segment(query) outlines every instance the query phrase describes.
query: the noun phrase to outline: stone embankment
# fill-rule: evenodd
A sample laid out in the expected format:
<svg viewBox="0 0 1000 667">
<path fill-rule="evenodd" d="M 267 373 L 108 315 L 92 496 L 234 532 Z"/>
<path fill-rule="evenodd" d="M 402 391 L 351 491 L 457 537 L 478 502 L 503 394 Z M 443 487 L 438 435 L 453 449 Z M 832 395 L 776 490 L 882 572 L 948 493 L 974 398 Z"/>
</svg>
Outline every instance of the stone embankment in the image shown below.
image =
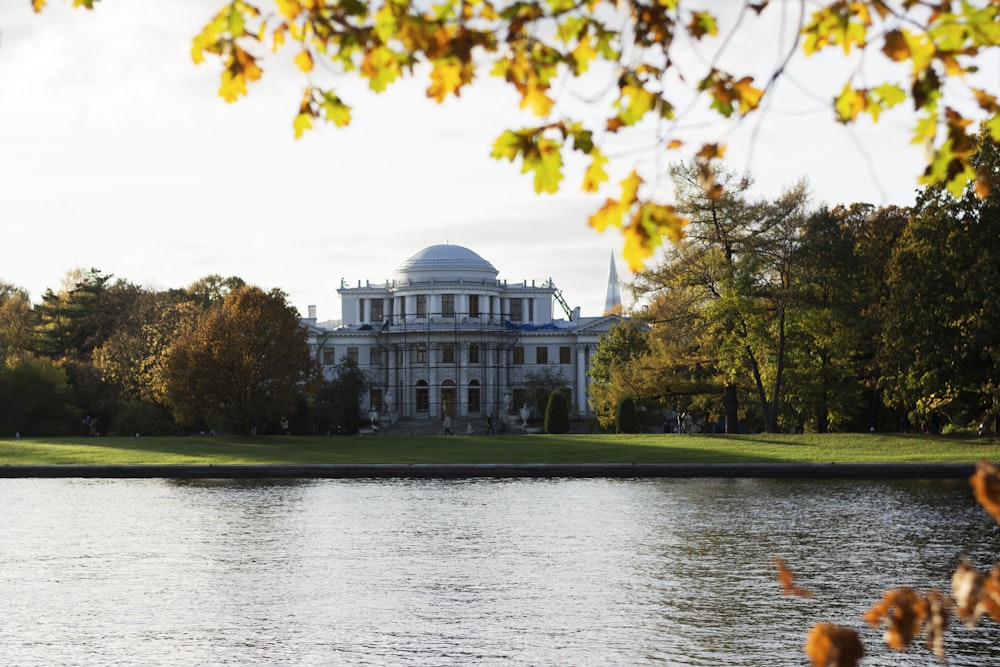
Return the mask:
<svg viewBox="0 0 1000 667">
<path fill-rule="evenodd" d="M 976 466 L 970 463 L 626 463 L 499 463 L 495 464 L 348 464 L 170 465 L 14 465 L 0 466 L 0 478 L 138 478 L 211 479 L 327 478 L 332 479 L 385 478 L 713 478 L 830 479 L 963 479 L 972 475 Z"/>
</svg>

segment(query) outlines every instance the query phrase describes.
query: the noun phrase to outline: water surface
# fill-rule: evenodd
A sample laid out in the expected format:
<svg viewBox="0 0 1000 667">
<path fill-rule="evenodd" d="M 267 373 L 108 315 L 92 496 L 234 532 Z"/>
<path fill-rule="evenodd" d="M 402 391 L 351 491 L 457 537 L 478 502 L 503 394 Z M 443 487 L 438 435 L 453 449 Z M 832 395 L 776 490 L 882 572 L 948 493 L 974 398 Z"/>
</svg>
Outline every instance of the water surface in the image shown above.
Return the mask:
<svg viewBox="0 0 1000 667">
<path fill-rule="evenodd" d="M 964 481 L 904 482 L 745 480 L 332 480 L 288 481 L 38 480 L 0 479 L 0 663 L 24 665 L 711 665 L 756 667 L 807 664 L 801 650 L 807 630 L 817 620 L 862 627 L 860 616 L 889 586 L 947 587 L 955 565 L 963 555 L 985 570 L 997 559 L 1000 536 L 994 522 L 976 506 Z M 996 626 L 977 630 L 957 629 L 950 639 L 951 665 L 1000 664 Z M 864 629 L 869 665 L 934 665 L 925 651 L 891 652 L 879 645 L 880 632 Z M 808 599 L 781 596 L 770 559 L 782 556 L 816 597 Z"/>
</svg>

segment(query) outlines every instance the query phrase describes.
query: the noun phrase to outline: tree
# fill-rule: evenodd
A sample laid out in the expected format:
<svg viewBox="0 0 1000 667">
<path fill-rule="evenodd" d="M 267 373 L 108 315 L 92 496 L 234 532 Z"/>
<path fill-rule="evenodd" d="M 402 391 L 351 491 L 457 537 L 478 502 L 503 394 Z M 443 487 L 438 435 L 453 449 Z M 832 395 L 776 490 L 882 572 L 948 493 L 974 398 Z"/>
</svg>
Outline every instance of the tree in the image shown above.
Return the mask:
<svg viewBox="0 0 1000 667">
<path fill-rule="evenodd" d="M 615 425 L 617 433 L 638 433 L 640 429 L 635 400 L 629 396 L 621 398 L 617 406 L 615 418 Z"/>
<path fill-rule="evenodd" d="M 892 381 L 887 384 L 893 396 L 920 418 L 937 411 L 949 413 L 953 420 L 964 423 L 982 418 L 985 412 L 1000 408 L 1000 389 L 996 378 L 1000 377 L 1000 305 L 994 289 L 1000 280 L 1000 193 L 994 192 L 982 200 L 971 185 L 957 201 L 946 192 L 947 183 L 943 180 L 920 195 L 912 218 L 900 238 L 888 273 L 889 313 L 884 333 L 884 342 L 891 366 Z M 1000 150 L 984 136 L 973 159 L 976 169 L 993 174 L 1000 173 Z"/>
<path fill-rule="evenodd" d="M 33 436 L 44 435 L 66 435 L 80 418 L 70 405 L 71 393 L 66 374 L 59 364 L 49 359 L 36 358 L 26 354 L 20 354 L 8 358 L 5 362 L 0 363 L 0 431 L 9 436 L 16 432 Z"/>
<path fill-rule="evenodd" d="M 550 393 L 546 408 L 544 420 L 544 428 L 546 433 L 553 434 L 557 434 L 568 433 L 570 428 L 570 407 L 569 402 L 564 392 L 559 390 L 555 390 Z"/>
<path fill-rule="evenodd" d="M 322 382 L 314 395 L 313 402 L 314 427 L 321 432 L 338 433 L 342 430 L 347 433 L 356 433 L 364 420 L 361 410 L 362 399 L 371 384 L 355 360 L 345 356 L 337 363 L 332 380 Z"/>
<path fill-rule="evenodd" d="M 68 286 L 56 292 L 48 288 L 35 309 L 37 315 L 34 336 L 34 345 L 38 354 L 55 359 L 66 357 L 89 361 L 92 352 L 104 342 L 117 328 L 119 319 L 127 314 L 141 291 L 139 287 L 121 280 L 112 282 L 113 275 L 101 273 L 96 267 L 86 271 L 71 272 L 67 277 Z"/>
<path fill-rule="evenodd" d="M 875 121 L 888 110 L 910 101 L 916 111 L 913 140 L 929 147 L 924 183 L 942 180 L 956 197 L 971 179 L 986 189 L 996 175 L 977 171 L 971 161 L 973 141 L 968 131 L 972 115 L 988 116 L 991 141 L 1000 141 L 1000 107 L 995 90 L 977 86 L 974 74 L 980 62 L 994 62 L 1000 41 L 1000 7 L 994 2 L 831 0 L 785 13 L 786 3 L 752 2 L 708 10 L 678 2 L 531 0 L 499 4 L 486 0 L 446 0 L 428 7 L 420 3 L 317 0 L 230 0 L 193 39 L 192 58 L 198 64 L 211 57 L 222 62 L 219 94 L 229 103 L 248 93 L 248 85 L 262 77 L 267 50 L 291 49 L 305 80 L 292 123 L 297 138 L 321 119 L 341 127 L 351 122 L 352 108 L 333 87 L 338 77 L 355 73 L 376 93 L 408 75 L 427 74 L 427 96 L 439 102 L 462 91 L 485 71 L 512 86 L 524 108 L 540 119 L 536 125 L 502 132 L 493 147 L 493 158 L 521 161 L 523 172 L 533 173 L 536 192 L 555 192 L 562 185 L 565 156 L 574 152 L 585 156 L 582 188 L 593 193 L 608 179 L 608 143 L 630 131 L 649 144 L 654 155 L 663 150 L 687 150 L 696 161 L 707 191 L 718 192 L 711 161 L 726 152 L 720 139 L 689 142 L 678 109 L 704 110 L 736 123 L 768 107 L 773 93 L 798 58 L 837 49 L 866 66 L 853 68 L 831 102 L 836 121 L 849 124 L 865 116 Z M 677 241 L 687 220 L 672 206 L 658 201 L 649 183 L 659 177 L 634 170 L 621 182 L 621 191 L 589 218 L 598 231 L 614 225 L 622 230 L 629 265 L 637 270 L 666 236 Z M 732 36 L 757 20 L 770 36 L 779 36 L 777 57 L 761 69 L 727 52 Z M 905 81 L 884 80 L 878 64 L 890 72 L 909 71 Z M 74 4 L 92 8 L 98 0 L 74 0 Z M 47 1 L 30 0 L 38 12 Z M 576 95 L 590 104 L 572 103 Z"/>
<path fill-rule="evenodd" d="M 547 405 L 552 393 L 556 391 L 562 392 L 567 399 L 568 405 L 569 393 L 569 383 L 562 369 L 554 365 L 547 365 L 536 371 L 531 371 L 525 374 L 524 388 L 528 399 L 537 411 L 541 412 Z"/>
<path fill-rule="evenodd" d="M 11 284 L 0 281 L 0 363 L 8 356 L 29 350 L 33 314 L 31 308 L 29 293 L 24 289 Z"/>
<path fill-rule="evenodd" d="M 633 363 L 647 356 L 649 352 L 649 333 L 641 322 L 635 319 L 624 319 L 618 321 L 599 341 L 593 357 L 589 374 L 592 381 L 589 387 L 589 399 L 591 406 L 597 414 L 598 421 L 603 428 L 611 428 L 615 423 L 619 403 L 625 396 L 635 400 L 641 389 L 633 373 L 629 372 Z"/>
<path fill-rule="evenodd" d="M 864 203 L 816 211 L 806 222 L 801 244 L 796 254 L 795 290 L 797 305 L 790 320 L 791 360 L 789 367 L 789 409 L 798 423 L 807 423 L 818 432 L 826 432 L 829 428 L 863 430 L 882 427 L 878 414 L 882 406 L 882 337 L 888 293 L 885 280 L 892 252 L 909 216 L 909 210 L 894 207 L 878 208 Z"/>
<path fill-rule="evenodd" d="M 194 327 L 199 311 L 198 305 L 174 293 L 143 292 L 136 300 L 129 312 L 122 318 L 118 327 L 94 353 L 94 363 L 101 371 L 103 379 L 120 387 L 125 398 L 162 408 L 167 406 L 166 387 L 167 362 L 171 348 L 178 339 Z"/>
<path fill-rule="evenodd" d="M 219 419 L 245 434 L 254 426 L 292 413 L 300 390 L 314 381 L 316 370 L 296 310 L 286 303 L 285 295 L 278 291 L 265 292 L 258 287 L 245 287 L 228 294 L 220 306 L 205 311 L 194 328 L 181 334 L 170 350 L 166 365 L 165 397 L 177 422 L 188 425 L 204 425 Z"/>
</svg>

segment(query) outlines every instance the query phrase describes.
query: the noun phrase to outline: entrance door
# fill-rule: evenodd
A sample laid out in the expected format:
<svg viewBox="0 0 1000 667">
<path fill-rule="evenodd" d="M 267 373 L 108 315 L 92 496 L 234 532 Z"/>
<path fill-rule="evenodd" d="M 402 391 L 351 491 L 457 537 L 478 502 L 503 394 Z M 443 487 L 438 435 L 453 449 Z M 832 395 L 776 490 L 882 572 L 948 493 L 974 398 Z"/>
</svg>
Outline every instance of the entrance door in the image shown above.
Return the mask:
<svg viewBox="0 0 1000 667">
<path fill-rule="evenodd" d="M 458 417 L 457 410 L 457 388 L 455 382 L 451 380 L 444 380 L 441 385 L 441 395 L 442 417 L 446 414 L 451 416 L 453 419 Z"/>
</svg>

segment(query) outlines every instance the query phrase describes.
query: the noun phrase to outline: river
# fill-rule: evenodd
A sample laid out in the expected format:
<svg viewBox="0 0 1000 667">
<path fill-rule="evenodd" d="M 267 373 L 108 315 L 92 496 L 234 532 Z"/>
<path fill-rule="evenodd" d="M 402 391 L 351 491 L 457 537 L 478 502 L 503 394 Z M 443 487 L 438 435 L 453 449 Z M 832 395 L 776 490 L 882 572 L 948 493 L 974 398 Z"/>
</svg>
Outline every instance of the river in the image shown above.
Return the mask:
<svg viewBox="0 0 1000 667">
<path fill-rule="evenodd" d="M 962 556 L 986 571 L 998 557 L 1000 530 L 974 502 L 967 483 L 954 481 L 618 480 L 316 480 L 310 481 L 6 479 L 0 481 L 0 665 L 642 665 L 750 667 L 807 665 L 802 649 L 807 630 L 817 620 L 859 628 L 868 653 L 862 665 L 934 665 L 926 650 L 889 651 L 859 617 L 888 587 L 949 588 L 950 574 Z M 951 665 L 1000 665 L 998 628 L 990 624 L 972 631 L 960 625 L 948 634 Z M 814 598 L 784 597 L 774 575 L 773 557 L 782 557 Z"/>
</svg>

